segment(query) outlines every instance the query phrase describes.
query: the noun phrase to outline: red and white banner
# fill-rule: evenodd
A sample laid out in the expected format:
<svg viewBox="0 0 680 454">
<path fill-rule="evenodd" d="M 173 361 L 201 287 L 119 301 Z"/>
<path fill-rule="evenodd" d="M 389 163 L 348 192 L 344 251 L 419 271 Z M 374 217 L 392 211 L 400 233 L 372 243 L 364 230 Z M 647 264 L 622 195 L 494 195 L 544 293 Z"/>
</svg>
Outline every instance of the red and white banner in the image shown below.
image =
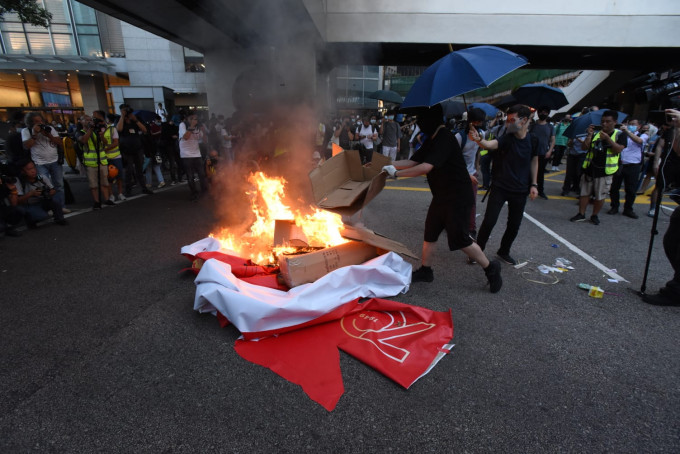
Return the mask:
<svg viewBox="0 0 680 454">
<path fill-rule="evenodd" d="M 301 386 L 310 397 L 330 411 L 335 407 L 344 390 L 339 364 L 339 348 L 381 372 L 406 388 L 431 369 L 452 346 L 453 326 L 450 312 L 440 312 L 379 298 L 405 293 L 410 286 L 411 266 L 395 253 L 388 253 L 362 264 L 337 269 L 315 282 L 283 291 L 269 281 L 259 280 L 273 277 L 271 269 L 262 267 L 219 250 L 219 243 L 211 238 L 183 247 L 181 252 L 191 260 L 201 258 L 205 260 L 196 279 L 195 310 L 219 315 L 221 323 L 232 322 L 244 336 L 234 347 L 243 358 L 269 368 L 284 378 Z M 373 298 L 360 304 L 359 298 Z"/>
<path fill-rule="evenodd" d="M 452 348 L 453 326 L 451 312 L 437 312 L 424 308 L 382 299 L 372 299 L 362 304 L 355 304 L 354 308 L 338 319 L 257 341 L 237 340 L 235 350 L 245 359 L 268 368 L 284 378 L 301 386 L 308 396 L 330 411 L 334 409 L 344 391 L 338 349 L 342 350 L 380 372 L 406 388 L 428 372 Z"/>
</svg>

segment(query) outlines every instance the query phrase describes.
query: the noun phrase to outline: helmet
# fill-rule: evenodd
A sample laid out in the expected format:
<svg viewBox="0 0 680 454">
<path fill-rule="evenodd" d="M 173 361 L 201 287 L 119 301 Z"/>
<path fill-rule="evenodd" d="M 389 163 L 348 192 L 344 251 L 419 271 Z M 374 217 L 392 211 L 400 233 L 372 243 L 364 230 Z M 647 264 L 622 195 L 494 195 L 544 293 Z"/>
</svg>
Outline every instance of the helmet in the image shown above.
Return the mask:
<svg viewBox="0 0 680 454">
<path fill-rule="evenodd" d="M 112 181 L 117 177 L 119 173 L 118 170 L 116 166 L 112 164 L 109 164 L 108 169 L 108 179 Z"/>
</svg>

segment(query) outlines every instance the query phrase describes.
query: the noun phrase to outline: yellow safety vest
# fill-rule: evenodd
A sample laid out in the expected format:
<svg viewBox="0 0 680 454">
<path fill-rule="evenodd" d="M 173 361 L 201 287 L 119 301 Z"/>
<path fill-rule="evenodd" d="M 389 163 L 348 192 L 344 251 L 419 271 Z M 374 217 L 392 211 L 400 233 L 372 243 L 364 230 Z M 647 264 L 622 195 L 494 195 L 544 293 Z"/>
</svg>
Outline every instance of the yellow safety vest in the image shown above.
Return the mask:
<svg viewBox="0 0 680 454">
<path fill-rule="evenodd" d="M 620 158 L 619 154 L 613 152 L 611 147 L 606 147 L 605 172 L 606 175 L 613 175 L 618 169 L 619 158 Z M 594 143 L 600 138 L 600 131 L 591 139 L 591 144 L 583 163 L 583 168 L 586 169 L 590 165 L 594 155 L 594 149 L 593 151 Z M 616 142 L 616 138 L 620 131 L 616 128 L 611 136 L 612 141 Z"/>
<path fill-rule="evenodd" d="M 97 145 L 93 139 L 96 133 L 93 132 L 88 141 L 87 145 L 87 149 L 83 150 L 83 164 L 88 167 L 98 167 L 98 162 L 97 154 L 99 154 L 99 160 L 101 165 L 107 166 L 108 164 L 106 153 L 102 149 L 97 153 Z M 85 131 L 80 131 L 85 135 Z"/>
<path fill-rule="evenodd" d="M 110 150 L 106 152 L 106 157 L 109 159 L 114 159 L 120 157 L 121 154 L 118 146 L 114 147 L 116 148 Z M 107 144 L 111 144 L 113 139 L 112 138 L 112 134 L 113 126 L 111 125 L 109 126 L 108 126 L 104 134 Z"/>
</svg>

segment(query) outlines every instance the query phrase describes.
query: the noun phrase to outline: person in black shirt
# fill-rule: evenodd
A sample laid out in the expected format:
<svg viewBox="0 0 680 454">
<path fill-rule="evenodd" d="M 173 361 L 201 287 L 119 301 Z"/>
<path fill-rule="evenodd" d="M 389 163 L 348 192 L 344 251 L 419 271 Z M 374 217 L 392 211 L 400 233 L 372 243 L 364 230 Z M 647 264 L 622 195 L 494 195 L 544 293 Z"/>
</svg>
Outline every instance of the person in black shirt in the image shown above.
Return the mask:
<svg viewBox="0 0 680 454">
<path fill-rule="evenodd" d="M 438 104 L 418 114 L 418 125 L 428 138 L 421 147 L 410 159 L 397 161 L 382 168 L 393 178 L 400 176 L 411 177 L 426 175 L 433 196 L 426 219 L 422 255 L 422 266 L 412 274 L 412 282 L 432 282 L 434 278 L 431 265 L 436 243 L 441 232 L 446 229 L 450 251 L 461 249 L 468 257 L 481 265 L 486 274 L 492 294 L 498 292 L 502 285 L 499 262 L 495 260 L 490 262 L 476 243 L 474 243 L 469 233 L 469 219 L 474 197 L 469 175 L 461 149 L 453 134 L 444 127 L 442 107 Z"/>
<path fill-rule="evenodd" d="M 124 157 L 126 165 L 125 173 L 126 181 L 126 187 L 125 196 L 130 197 L 134 177 L 141 188 L 143 193 L 148 194 L 154 194 L 151 190 L 146 188 L 144 175 L 142 171 L 143 161 L 143 145 L 141 134 L 147 133 L 147 128 L 133 113 L 131 108 L 126 104 L 120 104 L 121 116 L 117 123 L 116 127 L 119 134 L 119 145 L 121 153 Z"/>
<path fill-rule="evenodd" d="M 518 264 L 510 254 L 511 245 L 519 232 L 527 196 L 533 201 L 538 194 L 537 178 L 539 163 L 537 142 L 528 131 L 531 110 L 523 105 L 515 105 L 509 109 L 505 124 L 507 133 L 497 140 L 482 140 L 475 128 L 471 128 L 470 138 L 492 154 L 493 172 L 491 188 L 484 219 L 480 228 L 477 239 L 478 244 L 483 250 L 498 219 L 501 209 L 507 200 L 508 206 L 508 217 L 507 226 L 497 253 L 500 258 L 512 265 Z"/>
</svg>

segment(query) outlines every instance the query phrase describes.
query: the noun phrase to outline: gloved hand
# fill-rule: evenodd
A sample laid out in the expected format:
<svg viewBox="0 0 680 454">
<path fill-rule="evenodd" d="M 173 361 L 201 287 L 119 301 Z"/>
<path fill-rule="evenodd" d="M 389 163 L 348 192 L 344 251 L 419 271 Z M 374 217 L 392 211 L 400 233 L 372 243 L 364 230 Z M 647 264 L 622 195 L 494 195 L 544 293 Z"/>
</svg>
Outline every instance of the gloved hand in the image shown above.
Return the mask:
<svg viewBox="0 0 680 454">
<path fill-rule="evenodd" d="M 389 176 L 389 177 L 394 179 L 398 178 L 396 176 L 397 169 L 392 165 L 387 165 L 382 168 L 382 171 L 386 172 Z"/>
</svg>

